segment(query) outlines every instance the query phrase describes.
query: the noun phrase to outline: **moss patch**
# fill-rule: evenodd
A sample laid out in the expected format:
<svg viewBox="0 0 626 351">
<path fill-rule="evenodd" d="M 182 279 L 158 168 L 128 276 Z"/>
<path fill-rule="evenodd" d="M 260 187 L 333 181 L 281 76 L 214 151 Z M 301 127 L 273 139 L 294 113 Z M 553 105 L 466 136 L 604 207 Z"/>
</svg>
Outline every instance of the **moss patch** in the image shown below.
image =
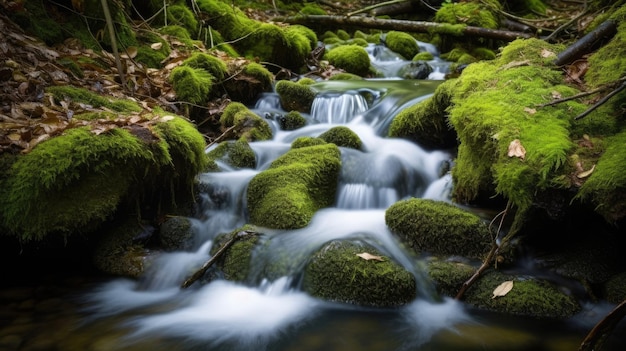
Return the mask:
<svg viewBox="0 0 626 351">
<path fill-rule="evenodd" d="M 366 50 L 362 47 L 358 45 L 343 45 L 332 49 L 325 54 L 326 58 L 329 62 L 329 63 L 338 68 L 345 70 L 346 72 L 355 74 L 361 76 L 366 76 L 370 71 L 370 60 Z"/>
<path fill-rule="evenodd" d="M 391 50 L 399 54 L 407 60 L 409 60 L 419 53 L 420 50 L 418 45 L 416 39 L 409 34 L 404 32 L 394 31 L 389 31 L 385 37 L 385 45 Z"/>
<path fill-rule="evenodd" d="M 323 133 L 318 137 L 328 143 L 332 143 L 338 146 L 343 147 L 351 148 L 359 150 L 362 146 L 362 142 L 358 135 L 351 130 L 347 127 L 343 126 L 337 126 L 339 127 L 334 127 Z"/>
<path fill-rule="evenodd" d="M 267 140 L 272 138 L 272 132 L 270 126 L 266 121 L 254 113 L 241 103 L 237 102 L 231 102 L 224 110 L 220 119 L 221 125 L 225 128 L 229 128 L 234 127 L 237 138 L 243 138 L 248 141 Z"/>
<path fill-rule="evenodd" d="M 382 256 L 376 249 L 368 245 L 346 241 L 333 241 L 323 247 L 313 255 L 306 267 L 303 279 L 303 290 L 314 296 L 331 301 L 378 307 L 393 307 L 407 304 L 416 297 L 416 283 L 414 277 L 407 271 L 387 257 Z M 366 260 L 356 255 L 364 252 L 383 257 L 383 261 L 373 260 Z"/>
<path fill-rule="evenodd" d="M 72 86 L 52 86 L 47 88 L 46 87 L 46 92 L 50 93 L 56 101 L 60 101 L 69 100 L 76 103 L 85 103 L 97 108 L 102 107 L 118 112 L 138 112 L 142 110 L 136 102 L 129 100 L 125 100 L 102 96 L 83 88 L 79 88 Z"/>
<path fill-rule="evenodd" d="M 397 202 L 388 208 L 385 215 L 386 223 L 390 230 L 418 254 L 424 251 L 438 255 L 459 255 L 480 258 L 489 251 L 491 244 L 491 237 L 487 226 L 479 217 L 448 203 L 424 199 L 413 198 Z"/>
<path fill-rule="evenodd" d="M 210 152 L 208 154 L 209 160 L 213 162 L 218 159 L 234 167 L 241 168 L 254 168 L 256 163 L 256 155 L 246 140 L 243 138 L 236 141 L 227 141 L 223 142 Z"/>
<path fill-rule="evenodd" d="M 296 111 L 308 113 L 310 112 L 313 101 L 316 95 L 315 91 L 311 90 L 310 84 L 306 84 L 306 82 L 297 82 L 299 83 L 283 80 L 277 82 L 275 89 L 279 95 L 281 104 L 284 109 L 288 111 Z"/>
<path fill-rule="evenodd" d="M 307 225 L 316 211 L 324 207 L 330 206 L 334 200 L 341 161 L 339 149 L 333 144 L 325 144 L 294 149 L 275 160 L 268 169 L 258 174 L 250 181 L 247 196 L 247 200 L 251 223 L 259 226 L 280 229 L 292 229 L 301 228 Z"/>
</svg>

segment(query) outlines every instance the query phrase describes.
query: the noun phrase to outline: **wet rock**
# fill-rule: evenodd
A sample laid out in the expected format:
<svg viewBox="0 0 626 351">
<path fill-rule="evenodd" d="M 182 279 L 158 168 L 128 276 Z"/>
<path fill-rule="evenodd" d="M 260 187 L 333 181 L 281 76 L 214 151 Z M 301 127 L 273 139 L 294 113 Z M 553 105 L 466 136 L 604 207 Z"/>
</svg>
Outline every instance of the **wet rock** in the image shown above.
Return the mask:
<svg viewBox="0 0 626 351">
<path fill-rule="evenodd" d="M 416 298 L 416 282 L 414 276 L 389 258 L 384 256 L 377 250 L 369 245 L 358 242 L 336 240 L 329 243 L 316 252 L 311 258 L 305 269 L 303 280 L 303 290 L 312 295 L 330 301 L 348 303 L 365 306 L 388 307 L 405 305 Z M 379 258 L 365 259 L 356 254 L 368 253 Z"/>
<path fill-rule="evenodd" d="M 194 234 L 191 225 L 190 219 L 186 217 L 177 216 L 168 218 L 160 227 L 159 234 L 159 243 L 161 248 L 167 251 L 182 250 L 187 250 L 192 248 Z"/>
<path fill-rule="evenodd" d="M 402 67 L 398 72 L 398 76 L 404 79 L 427 79 L 433 71 L 433 69 L 427 62 L 423 61 L 411 61 L 411 62 Z"/>
</svg>

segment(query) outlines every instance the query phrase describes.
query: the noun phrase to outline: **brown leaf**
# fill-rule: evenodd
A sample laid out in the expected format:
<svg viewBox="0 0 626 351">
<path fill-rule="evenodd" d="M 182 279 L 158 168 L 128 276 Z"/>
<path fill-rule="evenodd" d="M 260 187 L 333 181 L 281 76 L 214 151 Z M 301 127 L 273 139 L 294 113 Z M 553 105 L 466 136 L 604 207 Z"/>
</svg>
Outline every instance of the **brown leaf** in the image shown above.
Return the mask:
<svg viewBox="0 0 626 351">
<path fill-rule="evenodd" d="M 519 139 L 514 139 L 510 144 L 508 148 L 508 156 L 511 157 L 518 157 L 522 159 L 525 159 L 526 151 L 521 142 Z"/>
<path fill-rule="evenodd" d="M 492 299 L 494 299 L 497 297 L 501 297 L 506 295 L 512 290 L 514 283 L 513 281 L 506 281 L 502 283 L 499 286 L 494 289 Z"/>
<path fill-rule="evenodd" d="M 595 166 L 595 164 L 591 167 L 592 168 L 586 171 L 583 171 L 577 174 L 577 176 L 580 180 L 581 179 L 585 178 L 591 175 L 595 169 L 596 164 Z"/>
<path fill-rule="evenodd" d="M 551 94 L 553 99 L 558 100 L 556 99 L 561 99 L 562 97 L 561 93 L 560 93 L 557 91 L 552 91 Z"/>
<path fill-rule="evenodd" d="M 358 256 L 361 258 L 369 261 L 370 260 L 374 260 L 384 262 L 384 260 L 381 256 L 373 255 L 369 253 L 365 252 L 361 253 L 355 255 Z"/>
<path fill-rule="evenodd" d="M 524 111 L 532 115 L 534 115 L 537 111 L 537 110 L 533 108 L 526 107 L 525 106 Z"/>
<path fill-rule="evenodd" d="M 551 51 L 546 49 L 542 49 L 540 54 L 542 58 L 547 58 L 552 57 L 557 55 L 555 53 Z"/>
<path fill-rule="evenodd" d="M 154 50 L 160 50 L 162 48 L 163 44 L 161 42 L 157 42 L 150 45 L 150 47 Z"/>
</svg>

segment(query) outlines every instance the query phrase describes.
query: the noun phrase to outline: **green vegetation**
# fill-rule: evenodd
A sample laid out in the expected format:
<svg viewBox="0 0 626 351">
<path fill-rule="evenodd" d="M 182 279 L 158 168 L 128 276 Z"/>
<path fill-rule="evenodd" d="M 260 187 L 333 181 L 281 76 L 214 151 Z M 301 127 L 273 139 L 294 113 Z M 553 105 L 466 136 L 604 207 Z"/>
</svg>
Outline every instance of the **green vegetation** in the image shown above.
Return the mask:
<svg viewBox="0 0 626 351">
<path fill-rule="evenodd" d="M 332 128 L 318 136 L 318 137 L 328 143 L 332 143 L 340 147 L 344 147 L 351 148 L 359 150 L 362 146 L 362 142 L 357 134 L 347 127 L 343 126 L 338 126 Z"/>
<path fill-rule="evenodd" d="M 289 131 L 298 129 L 306 125 L 307 121 L 305 117 L 301 116 L 303 115 L 297 111 L 292 111 L 281 117 L 279 122 L 281 129 Z"/>
<path fill-rule="evenodd" d="M 285 80 L 281 80 L 276 83 L 275 90 L 279 95 L 282 108 L 288 111 L 296 111 L 308 113 L 310 112 L 313 101 L 316 95 L 315 91 L 310 86 L 309 82 L 301 79 L 298 83 Z"/>
<path fill-rule="evenodd" d="M 243 138 L 248 141 L 267 140 L 272 138 L 272 132 L 270 126 L 266 121 L 251 111 L 244 105 L 238 102 L 231 102 L 224 110 L 220 118 L 220 122 L 223 127 L 226 128 L 234 127 L 237 138 Z"/>
<path fill-rule="evenodd" d="M 138 112 L 142 110 L 136 102 L 130 100 L 116 99 L 109 97 L 105 97 L 85 89 L 72 86 L 51 86 L 46 88 L 46 92 L 51 94 L 57 102 L 68 100 L 77 103 L 84 103 L 92 106 L 96 108 L 103 107 L 118 112 Z"/>
<path fill-rule="evenodd" d="M 391 31 L 386 34 L 385 39 L 385 45 L 391 50 L 401 55 L 407 60 L 409 60 L 419 53 L 420 49 L 415 38 L 409 34 L 404 32 L 395 31 Z"/>
<path fill-rule="evenodd" d="M 251 223 L 259 226 L 280 229 L 293 229 L 305 227 L 310 221 L 316 211 L 332 204 L 334 200 L 341 161 L 339 149 L 333 143 L 313 146 L 301 147 L 292 150 L 275 160 L 268 169 L 258 174 L 250 181 L 247 194 L 247 200 Z"/>
<path fill-rule="evenodd" d="M 440 296 L 455 297 L 458 293 L 462 286 L 469 278 L 473 276 L 477 268 L 464 263 L 438 260 L 429 260 L 427 264 L 428 270 L 428 274 L 435 284 L 435 288 Z"/>
<path fill-rule="evenodd" d="M 212 55 L 201 52 L 195 52 L 188 58 L 183 62 L 183 65 L 198 69 L 202 69 L 210 74 L 219 82 L 223 81 L 228 72 L 227 66 L 225 62 L 218 58 Z"/>
<path fill-rule="evenodd" d="M 214 149 L 208 153 L 209 162 L 214 162 L 218 159 L 229 164 L 230 165 L 237 168 L 254 168 L 256 163 L 256 157 L 254 152 L 244 137 L 236 141 L 225 141 L 221 143 Z"/>
<path fill-rule="evenodd" d="M 489 251 L 492 239 L 486 224 L 478 217 L 449 203 L 424 199 L 413 198 L 399 201 L 388 208 L 385 215 L 386 223 L 390 230 L 419 255 L 424 251 L 436 255 L 459 255 L 470 257 L 480 258 Z"/>
<path fill-rule="evenodd" d="M 416 296 L 416 283 L 414 277 L 407 271 L 389 258 L 384 256 L 372 246 L 355 242 L 345 241 L 334 241 L 327 244 L 313 255 L 306 267 L 303 279 L 303 290 L 316 297 L 331 301 L 367 306 L 384 307 L 397 307 L 411 302 Z M 356 255 L 366 252 L 372 255 L 378 256 L 380 260 L 374 259 L 366 260 Z"/>
<path fill-rule="evenodd" d="M 203 69 L 194 68 L 187 66 L 178 66 L 171 72 L 170 81 L 176 93 L 178 100 L 197 105 L 204 105 L 209 99 L 209 94 L 213 86 L 213 76 Z"/>
<path fill-rule="evenodd" d="M 346 72 L 355 74 L 361 76 L 365 76 L 369 74 L 370 70 L 370 59 L 365 49 L 358 45 L 343 45 L 334 48 L 327 52 L 325 56 L 329 63 L 338 68 L 345 70 Z"/>
<path fill-rule="evenodd" d="M 497 0 L 490 0 L 482 3 L 476 2 L 465 2 L 445 3 L 440 7 L 435 16 L 435 21 L 437 22 L 455 24 L 460 24 L 485 28 L 496 29 L 499 27 L 499 23 L 497 10 L 502 8 Z"/>
</svg>

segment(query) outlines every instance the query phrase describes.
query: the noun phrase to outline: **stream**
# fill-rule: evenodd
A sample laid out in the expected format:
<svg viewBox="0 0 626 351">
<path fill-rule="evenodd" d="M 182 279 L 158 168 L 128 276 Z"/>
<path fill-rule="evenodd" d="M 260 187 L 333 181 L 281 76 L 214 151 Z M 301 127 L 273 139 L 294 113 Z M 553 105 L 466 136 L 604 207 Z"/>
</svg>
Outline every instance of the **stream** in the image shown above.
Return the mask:
<svg viewBox="0 0 626 351">
<path fill-rule="evenodd" d="M 273 140 L 250 143 L 258 160 L 255 169 L 234 169 L 226 164 L 220 164 L 221 172 L 199 174 L 199 181 L 222 194 L 218 199 L 211 193 L 203 194 L 202 215 L 192 219 L 195 236 L 190 250 L 162 253 L 139 280 L 106 278 L 78 281 L 70 277 L 49 280 L 46 286 L 57 287 L 50 290 L 32 286 L 0 295 L 0 302 L 9 306 L 0 316 L 0 350 L 134 350 L 169 351 L 216 350 L 329 350 L 387 351 L 398 350 L 576 350 L 589 329 L 613 307 L 607 303 L 591 304 L 571 320 L 553 321 L 507 316 L 478 310 L 455 300 L 439 297 L 420 265 L 406 253 L 386 227 L 384 217 L 386 208 L 403 198 L 418 197 L 451 202 L 452 179 L 448 172 L 455 150 L 427 151 L 409 141 L 385 137 L 389 124 L 399 111 L 428 97 L 442 80 L 448 64 L 438 59 L 429 62 L 436 68 L 428 80 L 404 80 L 393 76 L 406 62 L 381 47 L 369 47 L 372 61 L 388 78 L 359 81 L 325 81 L 311 86 L 319 92 L 305 127 L 292 131 L 283 131 L 269 118 L 274 134 Z M 205 262 L 218 234 L 229 232 L 247 223 L 246 186 L 254 176 L 268 167 L 272 161 L 289 150 L 291 142 L 302 136 L 316 136 L 337 125 L 346 126 L 358 134 L 364 144 L 361 150 L 341 148 L 342 166 L 335 205 L 318 211 L 308 227 L 296 230 L 275 230 L 262 228 L 264 249 L 253 256 L 252 269 L 244 284 L 217 279 L 203 285 L 198 283 L 185 290 L 178 288 L 187 276 Z M 416 276 L 418 297 L 410 304 L 394 309 L 376 309 L 319 300 L 301 291 L 299 283 L 306 257 L 328 241 L 353 238 L 377 244 L 382 251 Z M 272 262 L 273 254 L 287 250 L 295 259 L 284 276 L 270 281 L 263 274 L 263 267 Z M 250 108 L 260 116 L 284 115 L 276 93 L 266 93 Z M 626 349 L 626 339 L 622 336 L 610 340 L 610 349 Z"/>
</svg>

